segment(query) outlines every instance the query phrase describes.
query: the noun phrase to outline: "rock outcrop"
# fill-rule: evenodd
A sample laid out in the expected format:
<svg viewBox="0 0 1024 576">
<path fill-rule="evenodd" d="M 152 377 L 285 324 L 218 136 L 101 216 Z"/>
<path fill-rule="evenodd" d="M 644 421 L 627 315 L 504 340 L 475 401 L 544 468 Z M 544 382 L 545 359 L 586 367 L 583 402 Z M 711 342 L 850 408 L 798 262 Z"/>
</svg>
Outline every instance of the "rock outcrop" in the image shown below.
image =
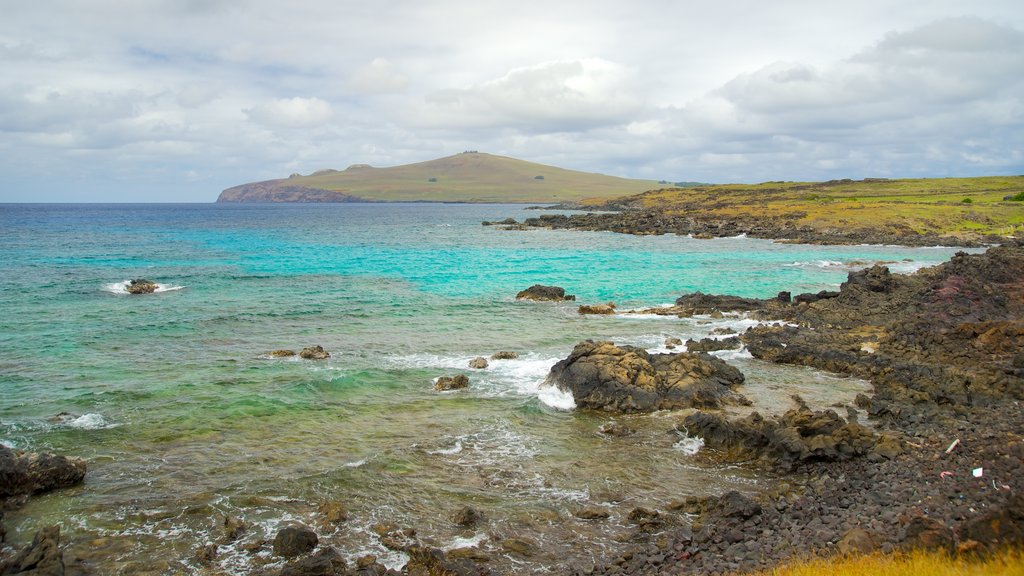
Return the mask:
<svg viewBox="0 0 1024 576">
<path fill-rule="evenodd" d="M 81 459 L 42 453 L 33 453 L 12 449 L 0 444 L 0 498 L 21 495 L 29 495 L 71 486 L 82 482 L 86 474 L 87 467 L 85 461 Z"/>
<path fill-rule="evenodd" d="M 132 279 L 125 288 L 128 293 L 133 295 L 154 293 L 158 287 L 157 283 L 145 279 Z"/>
<path fill-rule="evenodd" d="M 434 385 L 434 389 L 438 391 L 446 391 L 462 389 L 469 386 L 469 381 L 468 377 L 462 374 L 451 376 L 445 376 L 438 378 Z"/>
<path fill-rule="evenodd" d="M 578 306 L 578 313 L 581 315 L 610 315 L 615 313 L 616 305 L 612 302 L 608 302 L 607 304 L 585 305 Z"/>
<path fill-rule="evenodd" d="M 60 526 L 51 526 L 42 529 L 36 534 L 31 543 L 8 560 L 0 563 L 0 575 L 4 576 L 18 574 L 38 576 L 63 576 L 65 572 L 63 553 L 60 549 Z"/>
<path fill-rule="evenodd" d="M 319 540 L 317 534 L 311 528 L 297 524 L 286 526 L 279 530 L 273 542 L 273 551 L 274 555 L 290 558 L 308 553 L 315 549 Z"/>
<path fill-rule="evenodd" d="M 629 346 L 619 346 L 607 341 L 597 342 L 589 340 L 577 345 L 568 358 L 558 362 L 551 370 L 544 384 L 556 386 L 563 391 L 572 393 L 577 407 L 620 412 L 647 412 L 665 409 L 692 408 L 717 408 L 729 404 L 744 404 L 748 401 L 734 389 L 745 379 L 739 370 L 712 356 L 688 353 L 650 354 L 642 349 Z"/>
<path fill-rule="evenodd" d="M 330 354 L 320 345 L 303 348 L 298 355 L 303 359 L 320 360 L 330 358 Z"/>
<path fill-rule="evenodd" d="M 516 298 L 518 300 L 549 301 L 573 301 L 576 299 L 574 295 L 566 295 L 564 288 L 553 286 L 545 286 L 537 284 L 517 293 Z"/>
</svg>

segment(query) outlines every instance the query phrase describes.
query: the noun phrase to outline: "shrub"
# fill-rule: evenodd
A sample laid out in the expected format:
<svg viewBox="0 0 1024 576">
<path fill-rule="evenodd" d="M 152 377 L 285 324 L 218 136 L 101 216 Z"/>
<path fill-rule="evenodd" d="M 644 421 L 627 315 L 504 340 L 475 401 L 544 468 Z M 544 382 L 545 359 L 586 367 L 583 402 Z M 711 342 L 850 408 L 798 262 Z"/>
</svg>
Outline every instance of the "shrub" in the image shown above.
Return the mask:
<svg viewBox="0 0 1024 576">
<path fill-rule="evenodd" d="M 965 204 L 970 204 L 974 201 L 969 197 L 965 197 L 961 202 Z"/>
<path fill-rule="evenodd" d="M 1010 201 L 1020 202 L 1024 201 L 1024 191 L 1023 191 L 1021 192 L 1020 192 L 1015 195 L 1007 197 L 1006 199 Z"/>
</svg>

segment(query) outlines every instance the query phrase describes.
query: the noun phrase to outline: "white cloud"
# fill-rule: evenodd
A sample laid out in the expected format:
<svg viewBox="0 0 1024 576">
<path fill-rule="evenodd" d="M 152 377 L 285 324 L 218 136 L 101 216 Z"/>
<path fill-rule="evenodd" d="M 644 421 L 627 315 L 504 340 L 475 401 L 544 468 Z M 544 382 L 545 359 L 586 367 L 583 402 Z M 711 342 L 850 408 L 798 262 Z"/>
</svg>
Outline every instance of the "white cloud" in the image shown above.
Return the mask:
<svg viewBox="0 0 1024 576">
<path fill-rule="evenodd" d="M 250 119 L 262 125 L 278 128 L 299 128 L 317 126 L 331 119 L 333 113 L 330 103 L 316 97 L 308 98 L 294 97 L 278 99 L 244 110 Z"/>
<path fill-rule="evenodd" d="M 402 92 L 408 85 L 409 81 L 407 77 L 398 70 L 396 66 L 384 58 L 375 58 L 369 63 L 355 70 L 349 79 L 349 87 L 358 92 L 366 94 L 380 94 Z"/>
</svg>

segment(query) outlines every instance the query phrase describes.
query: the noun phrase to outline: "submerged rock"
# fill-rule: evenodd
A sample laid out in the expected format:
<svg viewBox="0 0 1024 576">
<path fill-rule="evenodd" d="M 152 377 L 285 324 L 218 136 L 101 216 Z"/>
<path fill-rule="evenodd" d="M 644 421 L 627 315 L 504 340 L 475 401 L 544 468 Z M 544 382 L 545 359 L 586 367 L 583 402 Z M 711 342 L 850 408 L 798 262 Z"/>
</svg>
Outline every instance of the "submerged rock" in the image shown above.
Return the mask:
<svg viewBox="0 0 1024 576">
<path fill-rule="evenodd" d="M 87 468 L 85 461 L 79 458 L 71 458 L 42 453 L 33 453 L 12 449 L 0 444 L 0 498 L 18 495 L 29 495 L 74 485 L 83 481 Z"/>
<path fill-rule="evenodd" d="M 296 352 L 292 350 L 284 349 L 278 349 L 280 350 L 275 350 L 265 353 L 264 356 L 271 358 L 279 358 L 292 357 L 296 356 Z"/>
<path fill-rule="evenodd" d="M 518 353 L 510 351 L 500 351 L 491 355 L 490 360 L 501 360 L 518 359 L 519 356 Z"/>
<path fill-rule="evenodd" d="M 467 527 L 474 526 L 483 521 L 483 514 L 478 510 L 469 506 L 465 506 L 457 511 L 452 518 L 453 523 L 460 526 Z"/>
<path fill-rule="evenodd" d="M 147 294 L 155 292 L 159 285 L 149 280 L 143 279 L 132 279 L 125 288 L 128 293 L 133 295 L 142 294 Z"/>
<path fill-rule="evenodd" d="M 0 574 L 28 574 L 40 576 L 63 576 L 65 572 L 63 553 L 59 548 L 60 540 L 60 527 L 55 525 L 44 528 L 37 533 L 31 543 L 6 562 L 0 562 Z"/>
<path fill-rule="evenodd" d="M 566 295 L 563 288 L 555 286 L 545 286 L 537 284 L 517 293 L 516 298 L 518 300 L 551 301 L 573 301 L 576 299 L 574 295 Z"/>
<path fill-rule="evenodd" d="M 468 387 L 469 383 L 469 380 L 467 376 L 460 374 L 452 377 L 446 376 L 438 378 L 434 385 L 435 390 L 440 391 L 445 391 L 461 389 Z"/>
<path fill-rule="evenodd" d="M 744 376 L 739 370 L 714 357 L 690 353 L 649 354 L 645 350 L 629 346 L 619 346 L 607 341 L 597 342 L 589 340 L 577 345 L 569 357 L 557 363 L 550 372 L 545 382 L 572 394 L 578 407 L 620 412 L 648 412 L 658 410 L 696 407 L 705 408 L 718 408 L 726 404 L 747 404 L 747 400 L 733 389 L 744 381 Z"/>
</svg>

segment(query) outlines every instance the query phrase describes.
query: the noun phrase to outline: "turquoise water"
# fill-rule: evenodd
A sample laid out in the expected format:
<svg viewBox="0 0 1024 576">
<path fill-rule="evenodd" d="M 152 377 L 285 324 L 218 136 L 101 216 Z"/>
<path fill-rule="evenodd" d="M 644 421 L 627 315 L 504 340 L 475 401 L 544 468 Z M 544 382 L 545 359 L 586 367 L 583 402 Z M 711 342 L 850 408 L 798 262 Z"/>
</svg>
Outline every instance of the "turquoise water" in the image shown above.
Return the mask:
<svg viewBox="0 0 1024 576">
<path fill-rule="evenodd" d="M 723 323 L 742 330 L 750 321 L 661 318 L 640 316 L 580 317 L 572 304 L 515 302 L 514 293 L 534 283 L 562 285 L 582 302 L 615 301 L 622 309 L 665 305 L 683 293 L 697 290 L 759 297 L 836 287 L 852 268 L 883 260 L 901 272 L 946 260 L 955 250 L 787 245 L 746 238 L 703 240 L 562 231 L 505 231 L 479 222 L 535 215 L 514 205 L 0 205 L 0 442 L 17 447 L 83 456 L 91 468 L 84 486 L 36 498 L 6 519 L 11 541 L 22 544 L 41 525 L 60 522 L 72 549 L 103 574 L 246 573 L 273 561 L 266 552 L 225 545 L 212 568 L 194 562 L 195 548 L 218 539 L 223 515 L 235 515 L 251 523 L 246 542 L 271 534 L 282 520 L 318 523 L 317 507 L 324 501 L 344 501 L 351 512 L 347 524 L 319 528 L 325 540 L 350 556 L 373 551 L 397 567 L 403 558 L 382 548 L 368 527 L 384 520 L 418 528 L 420 536 L 441 547 L 476 542 L 493 551 L 499 538 L 522 534 L 540 543 L 538 556 L 509 565 L 526 574 L 546 570 L 566 557 L 592 558 L 613 545 L 625 520 L 595 526 L 571 518 L 573 507 L 592 502 L 627 511 L 636 505 L 661 506 L 673 497 L 756 487 L 768 480 L 743 469 L 717 466 L 690 454 L 686 440 L 666 432 L 681 417 L 668 413 L 625 418 L 639 433 L 624 439 L 606 439 L 595 430 L 610 417 L 564 409 L 566 399 L 537 393 L 546 371 L 581 339 L 598 338 L 659 349 L 666 336 L 700 337 Z M 850 398 L 866 384 L 800 369 L 766 366 L 740 353 L 729 356 L 748 375 L 748 393 L 769 408 L 782 409 L 791 390 L 824 404 Z M 324 362 L 261 358 L 265 351 L 322 344 L 333 356 Z M 449 524 L 450 512 L 467 503 L 486 511 L 489 528 L 468 532 Z M 432 391 L 432 378 L 459 372 L 470 375 L 470 390 L 440 394 Z M 140 276 L 162 284 L 159 294 L 126 296 L 118 283 Z M 519 360 L 495 361 L 484 371 L 468 370 L 468 360 L 502 350 L 517 351 Z"/>
</svg>

